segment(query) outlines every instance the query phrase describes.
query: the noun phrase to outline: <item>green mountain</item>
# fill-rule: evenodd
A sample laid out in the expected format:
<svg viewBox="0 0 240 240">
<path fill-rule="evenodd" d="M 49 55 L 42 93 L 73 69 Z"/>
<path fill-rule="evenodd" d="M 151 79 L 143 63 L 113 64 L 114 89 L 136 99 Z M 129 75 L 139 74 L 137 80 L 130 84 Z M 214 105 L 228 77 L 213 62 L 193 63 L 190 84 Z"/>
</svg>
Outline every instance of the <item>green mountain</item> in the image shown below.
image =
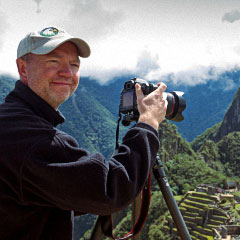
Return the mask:
<svg viewBox="0 0 240 240">
<path fill-rule="evenodd" d="M 75 137 L 79 144 L 81 148 L 87 149 L 91 152 L 101 152 L 104 156 L 109 157 L 113 153 L 115 145 L 116 116 L 115 116 L 90 94 L 85 91 L 83 87 L 80 87 L 69 100 L 64 103 L 60 108 L 60 110 L 64 116 L 67 116 L 67 120 L 60 128 L 64 131 Z"/>
<path fill-rule="evenodd" d="M 225 136 L 232 132 L 240 131 L 240 92 L 240 88 L 239 88 L 234 97 L 232 103 L 229 108 L 225 115 L 220 127 L 218 130 L 216 137 L 216 141 L 218 141 L 224 137 Z"/>
<path fill-rule="evenodd" d="M 198 150 L 203 155 L 206 162 L 214 167 L 215 163 L 221 162 L 228 176 L 239 176 L 240 174 L 240 126 L 240 87 L 236 93 L 233 99 L 232 103 L 227 111 L 224 116 L 223 121 L 214 126 L 213 128 L 209 129 L 204 133 L 196 138 L 192 143 L 193 149 Z"/>
<path fill-rule="evenodd" d="M 15 84 L 15 79 L 7 75 L 0 75 L 0 102 L 1 104 L 4 100 L 6 96 L 10 91 L 11 90 L 12 90 Z"/>
</svg>

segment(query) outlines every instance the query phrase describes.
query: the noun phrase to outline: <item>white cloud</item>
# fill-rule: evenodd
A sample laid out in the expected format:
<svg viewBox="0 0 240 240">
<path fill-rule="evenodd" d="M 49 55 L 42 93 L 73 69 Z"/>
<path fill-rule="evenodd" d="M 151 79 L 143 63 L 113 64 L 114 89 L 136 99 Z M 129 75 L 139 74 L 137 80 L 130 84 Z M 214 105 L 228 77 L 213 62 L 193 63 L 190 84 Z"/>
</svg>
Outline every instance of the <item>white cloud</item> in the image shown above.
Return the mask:
<svg viewBox="0 0 240 240">
<path fill-rule="evenodd" d="M 225 86 L 224 90 L 226 91 L 231 90 L 234 88 L 235 88 L 236 84 L 232 79 L 227 78 L 226 80 L 225 78 Z"/>
<path fill-rule="evenodd" d="M 95 79 L 101 84 L 105 84 L 109 81 L 117 77 L 125 76 L 128 75 L 132 75 L 132 74 L 129 70 L 125 69 L 121 69 L 117 68 L 115 69 L 93 69 L 87 74 L 85 75 L 84 73 L 85 77 L 86 75 L 90 77 L 91 78 Z M 81 82 L 81 77 L 80 80 Z"/>
<path fill-rule="evenodd" d="M 107 6 L 102 3 L 102 0 L 68 0 L 69 8 L 68 12 L 66 17 L 62 19 L 61 24 L 67 28 L 72 29 L 72 33 L 77 33 L 88 38 L 95 39 L 99 40 L 99 38 L 105 38 L 109 35 L 113 34 L 116 28 L 118 28 L 123 18 L 123 12 L 109 9 L 108 10 Z"/>
<path fill-rule="evenodd" d="M 0 11 L 0 34 L 1 32 L 0 37 L 0 49 L 2 48 L 3 38 L 5 31 L 6 33 L 7 27 L 7 23 L 6 18 L 3 12 Z"/>
<path fill-rule="evenodd" d="M 235 22 L 236 21 L 240 20 L 240 11 L 238 10 L 232 10 L 232 11 L 225 13 L 222 19 L 223 23 L 225 21 L 231 23 Z"/>
<path fill-rule="evenodd" d="M 155 71 L 160 71 L 160 67 L 158 61 L 159 59 L 158 54 L 153 55 L 149 50 L 145 49 L 140 53 L 140 55 L 137 59 L 137 61 L 136 66 L 128 66 L 123 64 L 122 67 L 119 66 L 115 68 L 109 69 L 104 68 L 92 69 L 85 69 L 84 71 L 84 75 L 87 75 L 88 71 L 90 76 L 96 79 L 103 84 L 116 77 L 127 75 L 133 76 L 141 78 L 147 78 L 148 74 Z"/>
<path fill-rule="evenodd" d="M 150 72 L 160 70 L 160 67 L 158 63 L 159 58 L 157 53 L 155 56 L 151 56 L 153 55 L 149 52 L 150 51 L 144 50 L 138 59 L 135 72 L 140 76 L 138 77 L 143 77 L 147 76 Z"/>
<path fill-rule="evenodd" d="M 204 84 L 208 82 L 206 81 L 215 81 L 219 80 L 219 77 L 225 72 L 231 70 L 229 69 L 235 70 L 240 68 L 236 66 L 232 66 L 232 68 L 226 67 L 227 68 L 222 67 L 218 67 L 210 66 L 206 67 L 200 66 L 199 67 L 195 67 L 184 71 L 175 72 L 168 74 L 162 75 L 157 72 L 156 73 L 152 72 L 146 76 L 146 80 L 153 81 L 157 81 L 170 82 L 176 85 L 185 85 L 194 86 L 200 84 Z M 233 86 L 233 81 L 230 79 L 225 78 L 224 80 L 226 83 L 226 88 L 230 90 Z"/>
</svg>

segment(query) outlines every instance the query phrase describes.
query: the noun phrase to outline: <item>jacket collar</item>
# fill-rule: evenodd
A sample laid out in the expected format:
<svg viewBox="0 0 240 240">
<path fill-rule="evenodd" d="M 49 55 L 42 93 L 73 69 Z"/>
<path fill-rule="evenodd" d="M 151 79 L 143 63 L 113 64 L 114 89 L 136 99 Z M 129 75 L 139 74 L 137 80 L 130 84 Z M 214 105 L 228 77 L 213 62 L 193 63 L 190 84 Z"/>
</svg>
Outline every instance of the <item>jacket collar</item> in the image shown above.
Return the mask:
<svg viewBox="0 0 240 240">
<path fill-rule="evenodd" d="M 15 87 L 13 91 L 9 93 L 5 100 L 7 101 L 11 101 L 12 97 L 21 99 L 22 102 L 29 107 L 30 107 L 33 112 L 46 120 L 56 127 L 59 124 L 63 123 L 66 119 L 64 117 L 58 109 L 57 111 L 54 109 L 46 102 L 28 87 L 19 80 L 15 83 Z"/>
</svg>

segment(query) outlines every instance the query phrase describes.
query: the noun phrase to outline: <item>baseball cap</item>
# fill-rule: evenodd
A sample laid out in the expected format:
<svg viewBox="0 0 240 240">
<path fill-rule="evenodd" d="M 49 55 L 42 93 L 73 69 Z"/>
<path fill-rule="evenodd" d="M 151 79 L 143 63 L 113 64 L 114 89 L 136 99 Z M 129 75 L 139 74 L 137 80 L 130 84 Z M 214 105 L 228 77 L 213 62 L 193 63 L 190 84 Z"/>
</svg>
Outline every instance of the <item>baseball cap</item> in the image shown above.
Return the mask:
<svg viewBox="0 0 240 240">
<path fill-rule="evenodd" d="M 90 56 L 90 48 L 88 44 L 83 40 L 79 38 L 75 37 L 74 37 L 68 33 L 63 29 L 58 28 L 54 27 L 48 27 L 41 30 L 42 31 L 31 32 L 26 35 L 20 42 L 17 51 L 17 58 L 19 58 L 28 53 L 40 54 L 48 54 L 59 46 L 66 42 L 73 42 L 76 46 L 78 50 L 78 53 L 80 57 L 86 58 Z"/>
</svg>

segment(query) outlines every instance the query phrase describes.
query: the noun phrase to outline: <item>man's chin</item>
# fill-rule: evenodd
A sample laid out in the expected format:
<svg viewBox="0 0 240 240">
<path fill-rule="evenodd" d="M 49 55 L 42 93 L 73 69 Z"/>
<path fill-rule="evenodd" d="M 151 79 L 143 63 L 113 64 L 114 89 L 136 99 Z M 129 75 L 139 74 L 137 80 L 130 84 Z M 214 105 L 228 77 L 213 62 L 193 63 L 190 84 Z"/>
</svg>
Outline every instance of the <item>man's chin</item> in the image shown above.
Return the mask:
<svg viewBox="0 0 240 240">
<path fill-rule="evenodd" d="M 62 95 L 60 96 L 58 95 L 52 98 L 52 99 L 56 106 L 60 106 L 62 104 L 66 101 L 67 101 L 70 96 L 70 94 L 65 94 L 67 95 Z"/>
</svg>

